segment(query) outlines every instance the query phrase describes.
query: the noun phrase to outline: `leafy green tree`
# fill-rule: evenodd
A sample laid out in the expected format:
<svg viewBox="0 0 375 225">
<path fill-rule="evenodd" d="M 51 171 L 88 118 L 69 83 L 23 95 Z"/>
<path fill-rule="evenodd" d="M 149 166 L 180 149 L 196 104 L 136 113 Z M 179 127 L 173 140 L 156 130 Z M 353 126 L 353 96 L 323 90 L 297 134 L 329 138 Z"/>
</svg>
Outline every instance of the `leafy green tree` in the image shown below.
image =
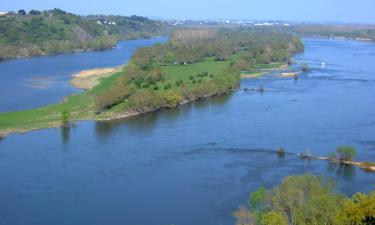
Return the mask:
<svg viewBox="0 0 375 225">
<path fill-rule="evenodd" d="M 356 149 L 354 147 L 350 146 L 341 146 L 337 148 L 336 151 L 338 155 L 340 160 L 349 161 L 355 158 L 356 154 Z"/>
<path fill-rule="evenodd" d="M 26 11 L 22 9 L 20 9 L 19 11 L 18 9 L 18 14 L 21 15 L 26 15 Z"/>
<path fill-rule="evenodd" d="M 260 224 L 265 225 L 288 225 L 288 223 L 284 216 L 281 214 L 274 211 L 271 211 L 266 213 L 262 216 Z"/>
<path fill-rule="evenodd" d="M 41 15 L 42 13 L 40 11 L 36 10 L 32 10 L 28 13 L 31 15 Z"/>
<path fill-rule="evenodd" d="M 69 127 L 71 115 L 70 116 L 70 111 L 66 110 L 63 110 L 61 113 L 61 118 L 62 126 L 67 127 Z"/>
<path fill-rule="evenodd" d="M 347 225 L 371 225 L 375 224 L 375 190 L 368 195 L 362 193 L 358 193 L 354 195 L 351 199 L 347 199 L 344 203 L 343 207 L 337 218 L 340 224 Z"/>
</svg>

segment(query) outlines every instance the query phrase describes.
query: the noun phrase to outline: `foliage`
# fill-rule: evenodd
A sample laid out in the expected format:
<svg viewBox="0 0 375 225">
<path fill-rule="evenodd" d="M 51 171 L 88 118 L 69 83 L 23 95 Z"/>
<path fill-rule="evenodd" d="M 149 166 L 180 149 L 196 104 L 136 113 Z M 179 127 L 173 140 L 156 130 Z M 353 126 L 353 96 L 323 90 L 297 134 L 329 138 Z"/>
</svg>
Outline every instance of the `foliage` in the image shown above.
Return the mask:
<svg viewBox="0 0 375 225">
<path fill-rule="evenodd" d="M 66 110 L 63 110 L 61 113 L 61 117 L 62 125 L 66 127 L 69 126 L 70 118 L 71 118 L 70 111 Z"/>
<path fill-rule="evenodd" d="M 280 213 L 273 211 L 271 211 L 264 214 L 261 219 L 260 224 L 265 225 L 288 225 L 288 223 L 284 216 Z"/>
<path fill-rule="evenodd" d="M 310 174 L 305 175 L 286 177 L 280 185 L 268 190 L 261 188 L 251 194 L 248 203 L 248 207 L 242 207 L 233 214 L 237 220 L 237 224 L 247 224 L 243 221 L 252 221 L 248 224 L 259 225 L 357 225 L 366 225 L 375 224 L 375 191 L 368 195 L 361 193 L 354 194 L 350 199 L 340 195 L 335 192 L 332 182 Z"/>
<path fill-rule="evenodd" d="M 356 149 L 354 147 L 348 146 L 341 146 L 336 149 L 336 153 L 337 153 L 340 160 L 350 161 L 351 160 L 356 157 Z"/>
<path fill-rule="evenodd" d="M 19 10 L 18 14 L 13 14 L 0 18 L 0 59 L 47 54 L 52 54 L 68 52 L 79 50 L 99 50 L 108 49 L 114 47 L 119 39 L 126 39 L 143 38 L 162 34 L 163 30 L 162 25 L 158 22 L 144 18 L 134 16 L 130 17 L 114 16 L 91 16 L 83 17 L 57 9 L 43 11 L 31 10 L 28 15 L 24 10 Z"/>
<path fill-rule="evenodd" d="M 356 194 L 350 199 L 345 200 L 343 207 L 341 211 L 338 215 L 338 220 L 341 224 L 350 225 L 370 225 L 375 224 L 375 192 L 373 192 L 368 195 L 361 193 Z"/>
</svg>

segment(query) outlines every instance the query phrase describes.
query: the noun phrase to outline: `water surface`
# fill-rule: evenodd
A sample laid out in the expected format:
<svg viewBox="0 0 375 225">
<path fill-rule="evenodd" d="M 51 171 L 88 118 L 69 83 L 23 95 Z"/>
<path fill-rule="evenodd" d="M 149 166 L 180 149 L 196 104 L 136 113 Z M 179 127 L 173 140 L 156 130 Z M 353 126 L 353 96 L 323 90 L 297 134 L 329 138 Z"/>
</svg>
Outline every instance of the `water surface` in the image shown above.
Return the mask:
<svg viewBox="0 0 375 225">
<path fill-rule="evenodd" d="M 293 156 L 278 157 L 272 151 L 282 146 L 289 152 L 303 152 L 308 148 L 315 154 L 325 155 L 341 144 L 356 145 L 358 152 L 358 159 L 375 161 L 375 98 L 375 64 L 375 44 L 361 42 L 305 39 L 306 52 L 295 57 L 300 62 L 310 63 L 311 71 L 302 75 L 299 80 L 266 77 L 258 80 L 243 80 L 240 86 L 249 88 L 263 85 L 266 90 L 263 94 L 238 91 L 226 96 L 218 97 L 211 100 L 184 105 L 178 109 L 161 111 L 136 118 L 109 122 L 83 122 L 71 130 L 57 129 L 42 130 L 22 135 L 13 135 L 0 142 L 0 224 L 60 225 L 83 224 L 100 225 L 104 224 L 117 225 L 148 225 L 234 224 L 232 213 L 240 204 L 245 204 L 248 194 L 260 186 L 271 187 L 281 181 L 286 176 L 309 172 L 335 179 L 341 192 L 351 194 L 360 191 L 368 192 L 375 189 L 375 174 L 365 172 L 358 168 L 333 166 L 326 162 L 301 160 Z M 326 69 L 321 68 L 321 61 L 326 62 Z"/>
</svg>

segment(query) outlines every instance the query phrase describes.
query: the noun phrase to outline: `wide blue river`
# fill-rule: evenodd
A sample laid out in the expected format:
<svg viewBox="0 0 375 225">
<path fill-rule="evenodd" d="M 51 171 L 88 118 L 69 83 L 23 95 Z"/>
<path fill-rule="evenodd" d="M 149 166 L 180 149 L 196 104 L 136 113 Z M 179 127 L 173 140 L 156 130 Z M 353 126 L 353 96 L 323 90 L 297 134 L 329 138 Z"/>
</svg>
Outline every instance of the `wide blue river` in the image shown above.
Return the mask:
<svg viewBox="0 0 375 225">
<path fill-rule="evenodd" d="M 20 135 L 12 135 L 0 141 L 0 225 L 70 225 L 75 224 L 106 225 L 219 225 L 234 224 L 232 214 L 241 204 L 245 204 L 249 193 L 260 186 L 271 187 L 281 181 L 285 176 L 307 173 L 307 172 L 332 178 L 337 182 L 338 189 L 345 194 L 352 194 L 359 191 L 368 192 L 375 189 L 375 174 L 356 168 L 330 165 L 326 162 L 302 160 L 290 154 L 281 159 L 271 151 L 282 147 L 291 152 L 305 152 L 308 148 L 315 155 L 326 155 L 340 145 L 352 145 L 357 147 L 357 160 L 375 161 L 375 44 L 371 43 L 317 39 L 305 39 L 306 52 L 295 56 L 296 61 L 310 64 L 310 72 L 302 74 L 299 80 L 266 77 L 256 80 L 241 80 L 241 88 L 265 86 L 265 93 L 236 91 L 230 95 L 185 105 L 175 110 L 166 110 L 134 118 L 109 122 L 80 122 L 75 129 L 48 129 Z M 76 57 L 87 58 L 91 67 L 107 66 L 125 62 L 128 54 L 108 51 L 102 59 L 97 61 L 96 53 L 83 53 L 10 61 L 1 70 L 1 79 L 8 79 L 12 82 L 3 82 L 1 92 L 12 91 L 11 84 L 17 85 L 15 72 L 27 64 L 29 69 L 28 74 L 33 74 L 33 59 L 36 67 L 45 66 L 46 73 L 36 69 L 40 75 L 53 77 L 61 72 L 61 88 L 71 93 L 67 83 L 68 77 L 75 69 L 65 70 L 69 63 L 80 63 Z M 57 89 L 55 97 L 40 101 L 38 91 L 25 89 L 27 97 L 23 99 L 21 90 L 14 94 L 16 101 L 21 102 L 29 98 L 27 108 L 61 99 L 61 92 Z M 18 109 L 16 104 L 2 99 L 0 104 L 3 111 Z M 326 62 L 326 68 L 321 68 L 321 62 Z M 38 98 L 35 105 L 31 96 Z M 22 79 L 29 79 L 25 73 Z M 120 60 L 113 63 L 114 58 Z"/>
</svg>

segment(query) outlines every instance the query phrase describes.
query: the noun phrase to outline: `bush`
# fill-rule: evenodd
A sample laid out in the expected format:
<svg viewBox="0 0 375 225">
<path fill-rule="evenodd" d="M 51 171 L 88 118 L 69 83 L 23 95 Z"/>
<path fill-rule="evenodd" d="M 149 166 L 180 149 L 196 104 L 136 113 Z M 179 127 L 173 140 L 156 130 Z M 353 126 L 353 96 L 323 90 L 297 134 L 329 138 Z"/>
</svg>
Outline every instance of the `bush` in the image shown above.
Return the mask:
<svg viewBox="0 0 375 225">
<path fill-rule="evenodd" d="M 179 93 L 175 91 L 169 90 L 167 91 L 162 93 L 161 96 L 162 97 L 164 102 L 163 107 L 169 108 L 173 108 L 177 106 L 182 100 L 183 99 L 180 93 Z"/>
<path fill-rule="evenodd" d="M 70 118 L 71 116 L 69 111 L 67 110 L 65 110 L 61 112 L 61 118 L 62 126 L 67 127 L 69 126 Z"/>
<path fill-rule="evenodd" d="M 282 157 L 285 156 L 285 149 L 281 147 L 280 147 L 277 152 L 278 155 Z"/>
<path fill-rule="evenodd" d="M 336 150 L 337 155 L 338 153 L 339 160 L 344 161 L 349 161 L 355 158 L 356 154 L 356 149 L 354 147 L 350 146 L 339 146 Z"/>
<path fill-rule="evenodd" d="M 149 84 L 148 83 L 144 83 L 143 85 L 142 83 L 142 88 L 149 88 Z"/>
<path fill-rule="evenodd" d="M 336 155 L 334 152 L 330 152 L 328 155 L 328 159 L 331 160 L 335 160 L 337 156 Z"/>
<path fill-rule="evenodd" d="M 158 87 L 157 85 L 153 87 L 153 90 L 159 90 L 159 85 Z"/>
<path fill-rule="evenodd" d="M 194 80 L 194 76 L 190 75 L 192 76 L 189 76 L 189 80 Z"/>
</svg>

